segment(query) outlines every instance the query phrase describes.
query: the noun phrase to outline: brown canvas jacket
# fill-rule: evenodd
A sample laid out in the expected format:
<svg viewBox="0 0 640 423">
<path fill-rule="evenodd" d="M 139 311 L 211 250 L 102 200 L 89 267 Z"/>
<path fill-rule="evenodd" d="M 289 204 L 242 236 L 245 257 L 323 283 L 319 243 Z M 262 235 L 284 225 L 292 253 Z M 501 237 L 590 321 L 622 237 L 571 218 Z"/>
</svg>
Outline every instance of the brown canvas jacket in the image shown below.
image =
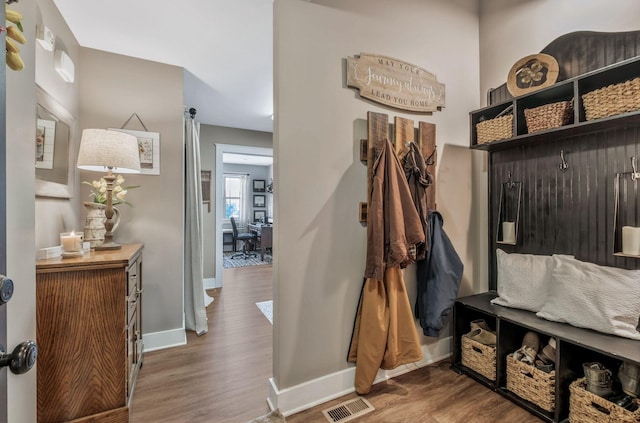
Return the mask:
<svg viewBox="0 0 640 423">
<path fill-rule="evenodd" d="M 356 316 L 348 357 L 348 361 L 356 363 L 355 388 L 359 394 L 368 394 L 379 368 L 392 369 L 400 365 L 421 360 L 422 354 L 412 310 L 404 282 L 401 267 L 413 261 L 409 253 L 413 244 L 424 242 L 425 238 L 420 219 L 413 203 L 402 167 L 394 152 L 390 142 L 385 139 L 374 164 L 371 196 L 368 210 L 367 231 L 367 256 L 364 282 Z"/>
<path fill-rule="evenodd" d="M 410 192 L 407 183 L 403 168 L 395 154 L 392 144 L 387 138 L 380 143 L 378 154 L 373 166 L 370 200 L 367 211 L 367 248 L 365 274 L 365 278 L 372 278 L 378 280 L 383 280 L 386 267 L 399 266 L 404 267 L 414 261 L 415 257 L 411 257 L 410 250 L 413 245 L 425 242 L 425 235 L 420 218 L 417 212 Z"/>
</svg>

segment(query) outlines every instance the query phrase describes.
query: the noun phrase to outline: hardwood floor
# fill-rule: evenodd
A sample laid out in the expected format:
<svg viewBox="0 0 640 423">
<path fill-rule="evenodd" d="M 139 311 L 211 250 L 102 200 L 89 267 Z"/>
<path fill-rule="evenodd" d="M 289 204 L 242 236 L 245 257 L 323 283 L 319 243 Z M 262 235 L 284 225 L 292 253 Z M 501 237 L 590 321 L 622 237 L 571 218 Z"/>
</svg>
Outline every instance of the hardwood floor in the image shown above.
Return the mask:
<svg viewBox="0 0 640 423">
<path fill-rule="evenodd" d="M 353 420 L 359 423 L 494 423 L 498 422 L 511 423 L 536 423 L 542 421 L 498 394 L 488 389 L 466 376 L 460 375 L 449 369 L 451 362 L 443 361 L 406 374 L 373 386 L 371 392 L 365 397 L 376 410 Z M 322 415 L 322 410 L 352 398 L 356 398 L 357 394 L 353 393 L 286 418 L 287 423 L 327 423 L 327 419 Z"/>
<path fill-rule="evenodd" d="M 272 374 L 272 325 L 254 303 L 272 299 L 272 269 L 269 265 L 240 268 L 224 269 L 224 288 L 208 291 L 215 301 L 207 309 L 209 332 L 199 338 L 192 331 L 187 332 L 187 345 L 164 350 L 145 353 L 143 366 L 139 374 L 132 404 L 131 423 L 196 423 L 200 422 L 219 423 L 241 423 L 267 413 L 269 409 L 266 400 L 268 394 L 267 381 Z"/>
<path fill-rule="evenodd" d="M 225 288 L 208 291 L 216 300 L 208 307 L 209 333 L 200 337 L 188 331 L 188 345 L 169 349 L 146 353 L 135 390 L 131 413 L 133 423 L 200 423 L 242 423 L 269 412 L 266 400 L 268 394 L 267 381 L 272 374 L 272 326 L 256 306 L 256 302 L 272 299 L 272 278 L 271 265 L 242 268 L 224 269 Z M 449 369 L 449 363 L 442 362 L 373 386 L 371 393 L 365 397 L 377 410 L 354 421 L 361 423 L 482 423 L 505 422 L 532 423 L 541 421 L 516 405 L 465 376 L 459 375 Z M 286 418 L 288 423 L 326 423 L 322 410 L 358 395 L 353 393 Z"/>
</svg>

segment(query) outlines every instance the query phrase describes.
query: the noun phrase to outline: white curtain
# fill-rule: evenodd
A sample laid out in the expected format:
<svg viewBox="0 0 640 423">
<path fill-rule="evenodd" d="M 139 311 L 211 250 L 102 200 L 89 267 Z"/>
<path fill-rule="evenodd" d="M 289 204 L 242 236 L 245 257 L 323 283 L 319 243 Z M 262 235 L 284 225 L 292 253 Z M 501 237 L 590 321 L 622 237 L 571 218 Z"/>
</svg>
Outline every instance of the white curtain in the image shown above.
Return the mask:
<svg viewBox="0 0 640 423">
<path fill-rule="evenodd" d="M 185 117 L 184 134 L 185 144 L 185 208 L 184 249 L 184 297 L 185 325 L 187 330 L 193 330 L 199 335 L 205 334 L 208 330 L 205 301 L 206 294 L 204 290 L 203 278 L 202 241 L 203 236 L 202 223 L 202 200 L 201 183 L 199 138 L 198 129 L 193 117 Z"/>
<path fill-rule="evenodd" d="M 241 200 L 240 208 L 239 227 L 246 228 L 248 224 L 251 220 L 250 214 L 252 209 L 252 201 L 250 189 L 250 179 L 249 175 L 242 175 L 240 179 L 241 183 Z"/>
</svg>

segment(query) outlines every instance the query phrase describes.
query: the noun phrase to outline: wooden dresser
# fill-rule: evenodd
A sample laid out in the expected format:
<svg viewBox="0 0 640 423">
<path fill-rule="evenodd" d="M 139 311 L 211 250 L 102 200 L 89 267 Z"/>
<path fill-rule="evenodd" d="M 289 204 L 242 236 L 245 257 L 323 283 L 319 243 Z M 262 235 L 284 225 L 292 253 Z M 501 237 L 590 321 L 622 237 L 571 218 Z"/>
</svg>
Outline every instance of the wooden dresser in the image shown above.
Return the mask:
<svg viewBox="0 0 640 423">
<path fill-rule="evenodd" d="M 142 271 L 142 244 L 128 244 L 117 250 L 92 252 L 84 257 L 67 259 L 58 258 L 36 261 L 37 329 L 38 358 L 37 373 L 37 414 L 39 423 L 68 422 L 93 422 L 116 423 L 129 422 L 129 407 L 137 374 L 142 364 L 143 352 L 141 317 Z"/>
</svg>

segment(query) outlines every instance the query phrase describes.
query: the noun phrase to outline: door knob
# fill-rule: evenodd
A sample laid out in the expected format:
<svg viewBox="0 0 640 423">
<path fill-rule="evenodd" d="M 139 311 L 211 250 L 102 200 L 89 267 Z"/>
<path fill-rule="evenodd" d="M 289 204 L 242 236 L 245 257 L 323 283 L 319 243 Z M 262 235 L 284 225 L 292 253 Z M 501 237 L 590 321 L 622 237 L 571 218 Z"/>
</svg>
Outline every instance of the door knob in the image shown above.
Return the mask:
<svg viewBox="0 0 640 423">
<path fill-rule="evenodd" d="M 12 280 L 4 275 L 0 275 L 0 305 L 7 303 L 11 298 L 13 294 L 14 289 L 14 285 Z"/>
<path fill-rule="evenodd" d="M 33 341 L 25 341 L 15 347 L 12 353 L 8 354 L 4 351 L 4 347 L 0 344 L 0 367 L 8 366 L 12 373 L 17 374 L 22 374 L 28 372 L 35 364 L 37 357 L 37 344 Z"/>
</svg>

